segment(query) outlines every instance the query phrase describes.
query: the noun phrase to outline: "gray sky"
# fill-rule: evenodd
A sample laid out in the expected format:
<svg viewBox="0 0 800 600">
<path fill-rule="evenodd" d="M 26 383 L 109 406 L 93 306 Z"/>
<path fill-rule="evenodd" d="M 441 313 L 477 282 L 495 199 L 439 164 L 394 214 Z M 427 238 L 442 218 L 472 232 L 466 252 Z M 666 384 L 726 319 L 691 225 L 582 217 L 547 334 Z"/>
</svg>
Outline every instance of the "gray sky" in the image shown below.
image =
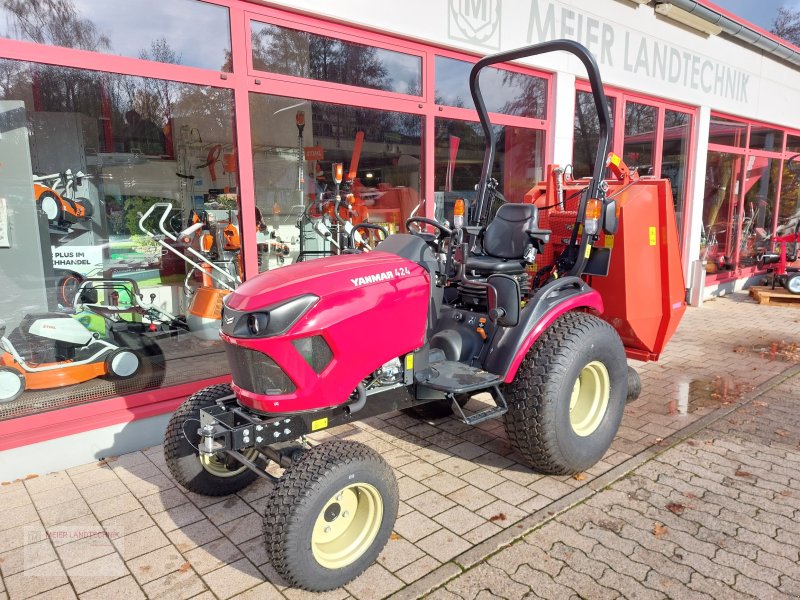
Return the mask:
<svg viewBox="0 0 800 600">
<path fill-rule="evenodd" d="M 717 5 L 768 31 L 771 30 L 778 8 L 782 6 L 795 9 L 800 10 L 800 0 L 711 0 Z"/>
</svg>

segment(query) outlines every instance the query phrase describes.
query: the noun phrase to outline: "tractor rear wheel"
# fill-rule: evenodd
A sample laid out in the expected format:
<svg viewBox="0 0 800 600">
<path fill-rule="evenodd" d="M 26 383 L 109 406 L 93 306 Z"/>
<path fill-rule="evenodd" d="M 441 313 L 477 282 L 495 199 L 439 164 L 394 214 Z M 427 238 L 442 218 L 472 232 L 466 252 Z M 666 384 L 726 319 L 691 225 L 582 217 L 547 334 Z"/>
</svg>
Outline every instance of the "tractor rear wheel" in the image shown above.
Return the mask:
<svg viewBox="0 0 800 600">
<path fill-rule="evenodd" d="M 245 488 L 258 478 L 258 474 L 235 460 L 224 455 L 210 455 L 200 454 L 198 448 L 200 437 L 198 430 L 200 426 L 200 409 L 214 405 L 217 400 L 233 395 L 229 384 L 218 384 L 204 388 L 191 396 L 173 413 L 166 430 L 164 445 L 164 456 L 171 474 L 181 485 L 190 491 L 208 496 L 221 496 L 234 493 Z M 260 465 L 257 461 L 259 455 L 252 449 L 250 452 L 243 451 L 244 456 Z"/>
<path fill-rule="evenodd" d="M 374 563 L 390 536 L 397 514 L 399 502 L 398 487 L 391 468 L 377 452 L 358 442 L 337 440 L 318 445 L 305 452 L 288 468 L 267 498 L 263 526 L 267 554 L 276 570 L 293 586 L 312 591 L 326 591 L 340 587 L 355 578 Z"/>
<path fill-rule="evenodd" d="M 637 371 L 632 367 L 628 366 L 627 377 L 627 394 L 626 401 L 629 402 L 635 401 L 640 396 L 642 389 L 641 379 Z"/>
<path fill-rule="evenodd" d="M 523 361 L 512 383 L 506 385 L 505 394 L 510 408 L 503 418 L 510 441 L 533 469 L 546 474 L 561 475 L 583 471 L 595 464 L 605 454 L 618 431 L 627 395 L 627 365 L 625 351 L 619 336 L 608 323 L 587 313 L 569 312 L 555 321 L 534 344 Z"/>
</svg>

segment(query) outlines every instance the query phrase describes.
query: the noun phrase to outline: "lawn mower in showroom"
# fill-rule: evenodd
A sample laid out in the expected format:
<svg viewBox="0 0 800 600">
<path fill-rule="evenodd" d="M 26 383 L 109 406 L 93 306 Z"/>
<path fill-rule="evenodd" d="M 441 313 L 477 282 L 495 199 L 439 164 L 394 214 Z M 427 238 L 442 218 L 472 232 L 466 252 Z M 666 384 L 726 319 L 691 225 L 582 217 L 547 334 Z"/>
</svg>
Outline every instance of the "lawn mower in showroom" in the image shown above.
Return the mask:
<svg viewBox="0 0 800 600">
<path fill-rule="evenodd" d="M 547 474 L 570 474 L 588 469 L 606 453 L 618 429 L 627 397 L 627 357 L 656 360 L 685 310 L 685 291 L 669 180 L 635 179 L 614 156 L 610 164 L 618 179 L 604 182 L 610 120 L 599 72 L 592 55 L 576 41 L 558 40 L 489 56 L 477 62 L 470 75 L 470 87 L 487 141 L 476 206 L 465 226 L 450 227 L 427 217 L 413 216 L 405 224 L 413 232 L 391 235 L 370 252 L 325 257 L 262 274 L 237 287 L 225 300 L 221 331 L 232 374 L 232 384 L 211 385 L 188 398 L 170 418 L 164 441 L 165 460 L 174 478 L 192 492 L 213 496 L 236 493 L 261 476 L 275 482 L 266 504 L 263 526 L 267 554 L 277 571 L 293 586 L 317 592 L 343 586 L 373 563 L 389 537 L 398 512 L 398 489 L 392 470 L 379 453 L 356 441 L 337 440 L 313 444 L 304 436 L 376 415 L 432 403 L 448 403 L 457 417 L 471 425 L 502 416 L 509 440 L 531 468 Z M 601 129 L 592 177 L 568 182 L 560 204 L 553 177 L 530 191 L 525 202 L 503 204 L 489 219 L 495 189 L 490 178 L 496 144 L 477 78 L 486 66 L 554 51 L 568 51 L 579 58 L 587 69 Z M 490 391 L 495 403 L 474 413 L 459 406 L 459 397 Z M 284 469 L 279 479 L 264 470 L 270 461 Z M 364 352 L 364 335 L 381 340 Z"/>
<path fill-rule="evenodd" d="M 115 343 L 135 351 L 139 354 L 147 357 L 152 362 L 163 363 L 163 353 L 157 341 L 179 335 L 190 330 L 183 317 L 173 315 L 156 304 L 156 294 L 151 292 L 148 303 L 135 280 L 127 278 L 112 279 L 96 278 L 86 278 L 80 283 L 71 303 L 75 318 L 91 331 L 95 332 Z"/>
<path fill-rule="evenodd" d="M 800 219 L 798 219 L 793 233 L 775 237 L 771 239 L 771 251 L 758 255 L 756 263 L 759 270 L 765 269 L 770 272 L 770 282 L 773 290 L 778 284 L 793 294 L 800 294 L 800 268 L 787 266 L 798 259 L 798 251 L 800 247 Z"/>
<path fill-rule="evenodd" d="M 26 390 L 49 389 L 80 383 L 99 377 L 122 379 L 134 376 L 140 370 L 141 360 L 137 353 L 127 348 L 121 348 L 105 340 L 68 315 L 61 313 L 44 313 L 25 316 L 19 325 L 6 337 L 6 325 L 0 321 L 0 403 L 14 401 Z"/>
<path fill-rule="evenodd" d="M 172 203 L 155 203 L 140 217 L 139 228 L 165 250 L 179 257 L 190 267 L 184 282 L 185 295 L 189 300 L 185 319 L 190 332 L 201 339 L 212 341 L 218 339 L 223 298 L 241 282 L 241 241 L 238 227 L 234 222 L 234 211 L 222 211 L 190 210 L 187 228 L 177 233 L 171 232 L 166 223 L 173 211 Z M 157 219 L 159 232 L 151 230 L 147 223 L 151 216 Z M 199 287 L 189 284 L 196 273 L 200 273 L 203 281 Z M 226 214 L 226 219 L 219 218 L 220 214 Z"/>
<path fill-rule="evenodd" d="M 76 198 L 77 192 L 87 177 L 82 171 L 73 172 L 68 168 L 64 173 L 58 173 L 33 177 L 34 196 L 39 209 L 43 211 L 50 223 L 54 226 L 67 229 L 73 224 L 90 220 L 93 213 L 93 208 L 90 200 L 86 198 Z"/>
</svg>

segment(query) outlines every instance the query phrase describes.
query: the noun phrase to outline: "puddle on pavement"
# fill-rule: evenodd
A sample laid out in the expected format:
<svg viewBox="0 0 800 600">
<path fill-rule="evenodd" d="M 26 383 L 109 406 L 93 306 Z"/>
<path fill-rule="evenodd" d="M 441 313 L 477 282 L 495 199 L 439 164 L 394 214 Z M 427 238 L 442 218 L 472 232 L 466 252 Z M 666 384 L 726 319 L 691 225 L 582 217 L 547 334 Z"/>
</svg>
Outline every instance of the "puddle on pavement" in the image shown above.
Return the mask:
<svg viewBox="0 0 800 600">
<path fill-rule="evenodd" d="M 749 346 L 745 345 L 734 346 L 733 351 L 740 354 L 753 354 L 769 361 L 796 362 L 800 362 L 800 344 L 795 342 L 775 341 L 768 341 Z"/>
<path fill-rule="evenodd" d="M 710 408 L 714 409 L 732 404 L 737 401 L 746 393 L 752 389 L 752 385 L 730 378 L 716 377 L 710 380 L 677 381 L 677 398 L 673 398 L 668 405 L 668 414 L 675 415 L 685 415 L 693 413 L 702 408 Z"/>
</svg>

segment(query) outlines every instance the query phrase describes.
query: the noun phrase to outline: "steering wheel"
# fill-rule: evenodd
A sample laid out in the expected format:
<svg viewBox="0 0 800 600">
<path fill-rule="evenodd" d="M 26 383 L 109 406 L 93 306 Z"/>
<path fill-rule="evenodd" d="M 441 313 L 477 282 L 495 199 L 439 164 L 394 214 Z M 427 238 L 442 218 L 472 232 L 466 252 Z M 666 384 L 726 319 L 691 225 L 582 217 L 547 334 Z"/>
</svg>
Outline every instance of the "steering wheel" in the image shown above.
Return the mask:
<svg viewBox="0 0 800 600">
<path fill-rule="evenodd" d="M 460 229 L 452 230 L 432 219 L 414 216 L 406 219 L 406 227 L 410 233 L 423 239 L 436 254 L 441 257 L 444 252 L 444 241 L 446 237 L 450 239 L 444 259 L 439 261 L 442 273 L 445 278 L 449 278 L 453 273 L 454 246 L 460 243 L 461 237 Z M 432 226 L 438 231 L 433 234 L 412 229 L 411 224 L 423 224 Z"/>
<path fill-rule="evenodd" d="M 411 224 L 423 224 L 432 226 L 437 230 L 439 235 L 435 237 L 440 239 L 444 237 L 450 237 L 453 235 L 453 231 L 435 220 L 423 217 L 414 216 L 407 219 L 405 225 L 409 232 L 415 235 L 419 235 L 424 234 L 419 229 L 415 230 L 411 228 Z"/>
</svg>

